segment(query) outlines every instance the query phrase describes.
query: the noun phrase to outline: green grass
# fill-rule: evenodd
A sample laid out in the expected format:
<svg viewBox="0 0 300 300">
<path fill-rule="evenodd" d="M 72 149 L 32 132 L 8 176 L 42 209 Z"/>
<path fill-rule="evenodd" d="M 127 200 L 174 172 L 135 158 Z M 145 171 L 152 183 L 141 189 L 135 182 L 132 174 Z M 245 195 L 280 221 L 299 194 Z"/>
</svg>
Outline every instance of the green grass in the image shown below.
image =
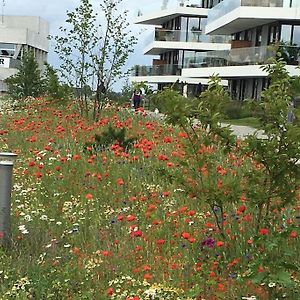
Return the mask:
<svg viewBox="0 0 300 300">
<path fill-rule="evenodd" d="M 248 118 L 236 119 L 228 119 L 224 120 L 224 122 L 232 125 L 239 125 L 252 127 L 258 129 L 262 128 L 261 127 L 258 119 L 254 117 L 246 117 Z"/>
</svg>

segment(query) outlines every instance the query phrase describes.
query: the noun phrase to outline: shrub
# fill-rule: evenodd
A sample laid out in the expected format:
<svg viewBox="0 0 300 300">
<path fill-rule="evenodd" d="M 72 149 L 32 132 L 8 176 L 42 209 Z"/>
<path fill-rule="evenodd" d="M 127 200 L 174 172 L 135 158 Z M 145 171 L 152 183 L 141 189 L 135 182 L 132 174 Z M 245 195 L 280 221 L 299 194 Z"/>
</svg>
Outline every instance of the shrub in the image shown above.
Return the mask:
<svg viewBox="0 0 300 300">
<path fill-rule="evenodd" d="M 85 150 L 97 152 L 103 151 L 109 149 L 110 146 L 116 143 L 118 146 L 122 147 L 125 152 L 128 152 L 130 148 L 133 144 L 136 139 L 137 138 L 126 138 L 126 129 L 124 128 L 118 130 L 114 128 L 110 125 L 106 131 L 105 131 L 101 134 L 95 134 L 94 138 L 96 142 L 92 143 L 86 143 L 85 146 Z"/>
</svg>

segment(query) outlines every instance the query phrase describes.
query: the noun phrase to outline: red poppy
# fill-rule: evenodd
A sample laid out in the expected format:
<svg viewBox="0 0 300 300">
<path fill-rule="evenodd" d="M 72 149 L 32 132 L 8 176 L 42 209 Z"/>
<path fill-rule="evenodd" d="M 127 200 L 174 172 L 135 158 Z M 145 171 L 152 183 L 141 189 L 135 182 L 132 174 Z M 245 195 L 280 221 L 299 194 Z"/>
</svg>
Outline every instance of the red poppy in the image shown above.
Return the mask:
<svg viewBox="0 0 300 300">
<path fill-rule="evenodd" d="M 289 236 L 292 238 L 296 238 L 297 236 L 297 232 L 296 231 L 292 231 Z"/>
<path fill-rule="evenodd" d="M 159 246 L 161 246 L 167 241 L 163 239 L 160 239 L 156 241 L 156 244 Z"/>
<path fill-rule="evenodd" d="M 180 235 L 185 239 L 189 239 L 190 238 L 190 234 L 188 232 L 184 232 Z"/>
<path fill-rule="evenodd" d="M 148 280 L 152 279 L 152 275 L 150 273 L 146 273 L 144 276 L 144 279 L 147 280 Z"/>
<path fill-rule="evenodd" d="M 224 242 L 222 241 L 217 241 L 216 244 L 217 247 L 222 247 L 224 244 Z"/>
<path fill-rule="evenodd" d="M 196 242 L 196 238 L 192 237 L 191 237 L 188 239 L 190 243 L 192 243 Z"/>
<path fill-rule="evenodd" d="M 239 212 L 244 213 L 246 209 L 246 206 L 245 205 L 241 205 L 238 209 Z"/>
<path fill-rule="evenodd" d="M 268 235 L 269 234 L 269 230 L 266 228 L 261 228 L 259 231 L 260 234 L 263 235 Z"/>
<path fill-rule="evenodd" d="M 108 288 L 107 293 L 108 296 L 111 296 L 115 293 L 114 292 L 113 288 L 109 287 L 111 288 Z"/>
<path fill-rule="evenodd" d="M 116 182 L 117 182 L 117 184 L 121 186 L 124 185 L 124 180 L 122 178 L 118 178 Z"/>
<path fill-rule="evenodd" d="M 89 193 L 87 193 L 85 197 L 88 201 L 89 200 L 93 198 L 93 195 Z"/>
<path fill-rule="evenodd" d="M 74 154 L 76 155 L 73 155 L 73 160 L 78 160 L 82 157 L 78 154 Z"/>
<path fill-rule="evenodd" d="M 135 230 L 131 232 L 131 236 L 134 237 L 141 237 L 143 234 L 141 230 Z"/>
<path fill-rule="evenodd" d="M 34 161 L 30 161 L 28 164 L 29 167 L 31 167 L 35 166 L 35 162 Z"/>
<path fill-rule="evenodd" d="M 136 218 L 136 217 L 132 215 L 128 215 L 127 217 L 127 221 L 130 222 L 135 220 Z"/>
</svg>

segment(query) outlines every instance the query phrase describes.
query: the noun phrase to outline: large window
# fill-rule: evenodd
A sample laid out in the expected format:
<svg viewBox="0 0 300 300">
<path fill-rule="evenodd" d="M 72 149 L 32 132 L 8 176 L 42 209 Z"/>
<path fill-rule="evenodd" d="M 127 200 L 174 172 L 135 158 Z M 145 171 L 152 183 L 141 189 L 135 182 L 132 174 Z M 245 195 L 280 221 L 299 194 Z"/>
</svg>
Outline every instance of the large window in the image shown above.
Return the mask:
<svg viewBox="0 0 300 300">
<path fill-rule="evenodd" d="M 299 0 L 283 0 L 283 7 L 300 7 L 300 5 Z"/>
<path fill-rule="evenodd" d="M 16 46 L 15 44 L 1 43 L 0 44 L 0 55 L 3 56 L 14 56 L 16 50 Z"/>
<path fill-rule="evenodd" d="M 296 44 L 300 46 L 300 25 L 295 25 L 283 24 L 281 27 L 281 32 L 280 41 L 285 42 L 289 44 Z"/>
<path fill-rule="evenodd" d="M 283 42 L 290 43 L 292 40 L 292 25 L 282 25 L 281 30 L 281 36 L 280 40 Z"/>
<path fill-rule="evenodd" d="M 297 25 L 295 25 L 293 29 L 293 35 L 292 44 L 295 44 L 300 45 L 300 25 L 295 26 Z"/>
<path fill-rule="evenodd" d="M 200 26 L 201 20 L 201 18 L 197 18 L 191 17 L 189 18 L 188 27 L 188 31 L 199 31 L 201 30 Z"/>
</svg>

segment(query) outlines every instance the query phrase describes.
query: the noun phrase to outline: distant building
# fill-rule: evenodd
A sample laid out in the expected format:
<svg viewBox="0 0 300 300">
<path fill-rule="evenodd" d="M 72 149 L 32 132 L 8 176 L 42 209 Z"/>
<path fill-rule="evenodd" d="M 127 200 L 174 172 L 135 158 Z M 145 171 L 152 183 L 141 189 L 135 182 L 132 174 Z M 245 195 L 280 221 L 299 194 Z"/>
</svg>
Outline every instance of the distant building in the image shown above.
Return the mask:
<svg viewBox="0 0 300 300">
<path fill-rule="evenodd" d="M 203 0 L 200 4 L 186 5 L 182 3 L 177 7 L 173 8 L 160 10 L 148 15 L 138 17 L 136 24 L 147 25 L 155 25 L 154 32 L 145 43 L 144 54 L 158 56 L 153 61 L 151 66 L 135 66 L 131 78 L 131 82 L 145 82 L 158 85 L 158 90 L 168 85 L 174 85 L 181 90 L 184 95 L 195 95 L 199 93 L 199 86 L 207 86 L 209 79 L 204 77 L 200 77 L 184 76 L 182 72 L 185 68 L 196 68 L 208 66 L 210 57 L 209 52 L 222 51 L 229 51 L 231 46 L 230 41 L 230 36 L 225 36 L 215 35 L 209 36 L 204 34 L 209 8 L 214 4 Z M 223 80 L 222 84 L 227 86 L 227 80 Z"/>
<path fill-rule="evenodd" d="M 17 73 L 17 67 L 20 63 L 22 57 L 26 51 L 32 51 L 41 69 L 43 68 L 43 65 L 47 60 L 49 44 L 48 38 L 49 32 L 49 25 L 47 21 L 39 17 L 33 16 L 2 16 L 0 19 L 0 92 L 5 92 L 7 88 L 4 82 L 5 79 Z"/>
</svg>

